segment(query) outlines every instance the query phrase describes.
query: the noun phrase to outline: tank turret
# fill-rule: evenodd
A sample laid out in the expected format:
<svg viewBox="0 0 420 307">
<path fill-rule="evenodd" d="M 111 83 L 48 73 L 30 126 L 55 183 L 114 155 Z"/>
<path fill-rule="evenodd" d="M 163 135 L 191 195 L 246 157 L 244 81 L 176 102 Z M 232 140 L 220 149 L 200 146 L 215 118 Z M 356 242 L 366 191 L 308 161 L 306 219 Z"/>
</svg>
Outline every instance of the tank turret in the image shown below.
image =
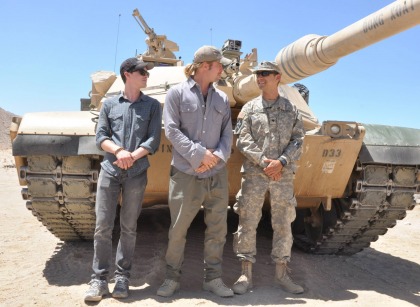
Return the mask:
<svg viewBox="0 0 420 307">
<path fill-rule="evenodd" d="M 279 93 L 297 106 L 303 118 L 306 132 L 302 156 L 298 163 L 295 179 L 295 193 L 297 201 L 297 217 L 293 225 L 294 243 L 305 251 L 321 254 L 353 254 L 368 246 L 406 215 L 415 205 L 414 197 L 420 200 L 420 130 L 416 129 L 331 120 L 319 123 L 309 104 L 309 89 L 300 83 L 291 86 L 287 85 L 321 72 L 334 64 L 342 57 L 419 24 L 420 20 L 420 0 L 399 0 L 347 27 L 329 36 L 308 35 L 280 50 L 275 59 L 282 69 L 282 82 L 279 86 Z M 99 72 L 92 75 L 91 99 L 84 99 L 84 105 L 88 105 L 90 100 L 91 111 L 30 113 L 13 120 L 10 134 L 20 183 L 23 187 L 22 195 L 28 209 L 55 235 L 63 241 L 92 239 L 95 222 L 95 198 L 96 184 L 103 154 L 95 145 L 95 122 L 103 99 L 120 92 L 124 87 L 121 78 L 110 72 Z M 147 50 L 141 55 L 144 60 L 154 62 L 155 66 L 148 81 L 148 87 L 141 90 L 164 104 L 167 91 L 171 86 L 185 80 L 183 62 L 174 55 L 179 46 L 162 35 L 157 35 L 136 9 L 132 14 L 146 35 Z M 257 48 L 242 57 L 242 41 L 228 39 L 222 47 L 223 55 L 233 60 L 231 64 L 224 68 L 222 79 L 215 85 L 228 95 L 234 121 L 242 105 L 260 94 L 252 69 L 258 64 Z M 170 161 L 172 148 L 162 129 L 161 148 L 150 159 L 149 181 L 145 194 L 144 207 L 167 203 Z M 242 156 L 236 148 L 235 139 L 232 154 L 228 163 L 230 204 L 234 203 L 236 194 L 240 188 Z"/>
</svg>

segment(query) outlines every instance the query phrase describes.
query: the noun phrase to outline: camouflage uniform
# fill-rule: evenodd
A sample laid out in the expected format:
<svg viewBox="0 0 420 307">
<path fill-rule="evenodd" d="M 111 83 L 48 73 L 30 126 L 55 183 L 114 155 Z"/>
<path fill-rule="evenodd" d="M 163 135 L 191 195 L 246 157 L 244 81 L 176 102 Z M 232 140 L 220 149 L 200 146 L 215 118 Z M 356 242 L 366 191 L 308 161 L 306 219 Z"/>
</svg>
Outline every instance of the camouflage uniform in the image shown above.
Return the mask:
<svg viewBox="0 0 420 307">
<path fill-rule="evenodd" d="M 245 105 L 242 109 L 235 132 L 238 134 L 237 147 L 246 158 L 241 170 L 243 176 L 240 190 L 236 196 L 237 201 L 233 208 L 239 216 L 239 225 L 234 240 L 234 251 L 240 259 L 255 263 L 256 247 L 256 230 L 261 217 L 261 211 L 267 190 L 270 196 L 272 221 L 273 230 L 272 259 L 277 263 L 284 263 L 290 261 L 292 242 L 291 224 L 296 216 L 295 210 L 296 204 L 293 188 L 294 171 L 296 167 L 295 162 L 301 156 L 304 131 L 302 119 L 296 107 L 286 98 L 280 97 L 274 102 L 269 104 L 260 96 Z M 282 178 L 276 182 L 266 175 L 263 170 L 267 165 L 263 159 L 281 159 L 288 161 L 282 171 Z"/>
</svg>

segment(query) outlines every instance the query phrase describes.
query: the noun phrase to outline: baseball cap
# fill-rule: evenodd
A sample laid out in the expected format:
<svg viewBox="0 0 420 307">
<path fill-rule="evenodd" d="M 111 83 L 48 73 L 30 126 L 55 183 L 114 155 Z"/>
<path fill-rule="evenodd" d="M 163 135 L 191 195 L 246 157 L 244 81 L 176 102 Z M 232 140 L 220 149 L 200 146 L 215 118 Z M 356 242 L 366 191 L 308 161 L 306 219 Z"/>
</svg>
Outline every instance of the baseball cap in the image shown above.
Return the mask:
<svg viewBox="0 0 420 307">
<path fill-rule="evenodd" d="M 259 71 L 273 71 L 278 73 L 281 74 L 281 71 L 278 65 L 274 62 L 266 61 L 262 61 L 258 66 L 253 69 L 253 72 L 254 74 L 258 72 Z"/>
<path fill-rule="evenodd" d="M 137 70 L 146 68 L 148 70 L 152 69 L 155 65 L 151 62 L 144 62 L 141 57 L 134 57 L 126 59 L 121 65 L 120 68 L 120 73 L 123 74 L 123 72 L 128 71 L 135 71 Z"/>
<path fill-rule="evenodd" d="M 196 63 L 208 62 L 217 61 L 221 63 L 223 65 L 229 65 L 232 61 L 227 58 L 223 57 L 223 56 L 220 50 L 212 46 L 208 46 L 207 45 L 200 47 L 194 54 L 194 58 L 193 62 Z"/>
</svg>

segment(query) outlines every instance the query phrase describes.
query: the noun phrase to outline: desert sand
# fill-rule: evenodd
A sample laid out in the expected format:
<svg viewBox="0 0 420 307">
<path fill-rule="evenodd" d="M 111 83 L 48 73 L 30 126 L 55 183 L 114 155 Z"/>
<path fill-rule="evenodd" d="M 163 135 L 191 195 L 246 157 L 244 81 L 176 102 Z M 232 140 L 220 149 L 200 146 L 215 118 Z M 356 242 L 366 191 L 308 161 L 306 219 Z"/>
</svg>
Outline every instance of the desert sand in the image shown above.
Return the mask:
<svg viewBox="0 0 420 307">
<path fill-rule="evenodd" d="M 156 206 L 149 209 L 144 209 L 139 220 L 138 237 L 132 272 L 130 297 L 122 301 L 107 297 L 97 304 L 93 303 L 87 305 L 114 306 L 158 306 L 162 305 L 183 306 L 214 306 L 218 305 L 233 306 L 269 306 L 282 305 L 305 306 L 420 306 L 420 206 L 418 206 L 370 247 L 353 256 L 321 256 L 306 254 L 294 247 L 291 261 L 292 277 L 305 288 L 305 294 L 291 295 L 271 286 L 275 267 L 270 258 L 271 240 L 268 231 L 260 231 L 258 238 L 258 253 L 254 273 L 254 288 L 250 293 L 223 299 L 201 289 L 203 265 L 202 256 L 204 223 L 201 214 L 197 217 L 189 231 L 180 291 L 171 298 L 160 298 L 154 294 L 164 277 L 164 260 L 169 222 L 169 213 L 166 206 Z M 93 242 L 62 242 L 56 238 L 27 210 L 21 197 L 19 185 L 10 150 L 0 151 L 0 306 L 86 306 L 83 296 L 90 278 L 93 249 Z M 232 251 L 232 237 L 237 221 L 234 213 L 229 212 L 229 230 L 224 256 L 224 281 L 231 286 L 239 274 L 240 266 Z"/>
</svg>

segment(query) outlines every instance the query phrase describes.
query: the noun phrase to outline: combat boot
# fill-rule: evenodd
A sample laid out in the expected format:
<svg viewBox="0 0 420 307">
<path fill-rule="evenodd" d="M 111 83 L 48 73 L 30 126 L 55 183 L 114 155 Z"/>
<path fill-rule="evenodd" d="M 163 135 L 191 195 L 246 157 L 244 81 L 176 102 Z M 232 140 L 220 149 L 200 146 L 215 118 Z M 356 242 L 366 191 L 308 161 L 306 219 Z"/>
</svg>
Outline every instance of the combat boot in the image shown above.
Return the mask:
<svg viewBox="0 0 420 307">
<path fill-rule="evenodd" d="M 242 261 L 242 270 L 241 275 L 238 279 L 234 284 L 232 288 L 233 292 L 237 294 L 243 294 L 253 287 L 252 278 L 252 262 L 248 261 Z"/>
<path fill-rule="evenodd" d="M 203 284 L 203 289 L 207 291 L 209 291 L 221 297 L 230 297 L 234 296 L 234 292 L 229 288 L 225 285 L 221 278 L 217 278 L 210 281 L 204 281 Z"/>
<path fill-rule="evenodd" d="M 288 271 L 287 264 L 285 263 L 278 263 L 277 265 L 276 263 L 275 284 L 276 284 L 281 287 L 284 291 L 295 294 L 299 294 L 304 292 L 304 288 L 297 284 L 292 281 L 292 280 L 288 275 Z"/>
</svg>

